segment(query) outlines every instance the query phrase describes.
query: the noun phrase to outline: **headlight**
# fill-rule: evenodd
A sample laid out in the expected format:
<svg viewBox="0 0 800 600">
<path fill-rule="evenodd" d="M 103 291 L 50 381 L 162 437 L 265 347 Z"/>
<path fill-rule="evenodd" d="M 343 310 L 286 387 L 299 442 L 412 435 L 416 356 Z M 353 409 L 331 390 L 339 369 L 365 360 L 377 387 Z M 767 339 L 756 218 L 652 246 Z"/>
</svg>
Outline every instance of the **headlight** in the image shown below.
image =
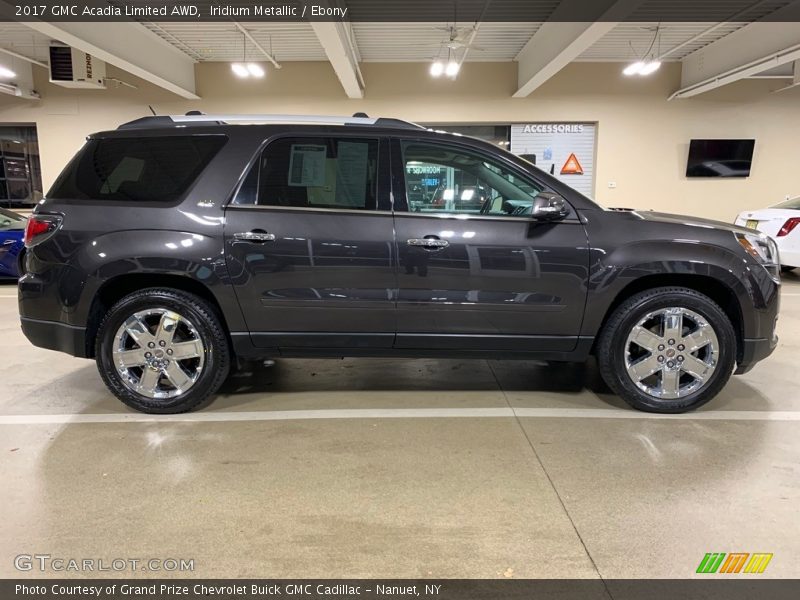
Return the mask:
<svg viewBox="0 0 800 600">
<path fill-rule="evenodd" d="M 778 246 L 771 238 L 764 234 L 760 233 L 736 233 L 737 240 L 748 253 L 761 263 L 767 265 L 779 265 Z"/>
<path fill-rule="evenodd" d="M 765 267 L 773 277 L 779 278 L 780 268 L 780 263 L 778 247 L 774 240 L 768 236 L 762 233 L 737 233 L 735 235 L 737 240 L 747 253 L 749 254 Z"/>
</svg>

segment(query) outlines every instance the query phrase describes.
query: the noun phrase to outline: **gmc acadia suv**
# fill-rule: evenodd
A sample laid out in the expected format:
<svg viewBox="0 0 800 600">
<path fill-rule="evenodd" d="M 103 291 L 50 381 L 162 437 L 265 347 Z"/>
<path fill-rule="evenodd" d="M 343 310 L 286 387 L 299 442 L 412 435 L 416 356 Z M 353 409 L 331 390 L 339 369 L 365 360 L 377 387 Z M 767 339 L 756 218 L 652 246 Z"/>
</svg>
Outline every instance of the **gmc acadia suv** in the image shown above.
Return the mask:
<svg viewBox="0 0 800 600">
<path fill-rule="evenodd" d="M 354 117 L 207 116 L 146 117 L 90 137 L 35 210 L 26 230 L 25 273 L 18 284 L 22 330 L 34 345 L 96 360 L 102 379 L 119 400 L 140 411 L 158 413 L 185 412 L 208 402 L 231 370 L 244 361 L 275 357 L 327 357 L 360 356 L 492 358 L 583 361 L 594 353 L 606 383 L 635 409 L 673 414 L 697 407 L 716 396 L 733 372 L 742 373 L 773 352 L 779 300 L 779 261 L 774 241 L 757 232 L 701 219 L 645 212 L 607 210 L 523 160 L 491 144 L 395 120 Z"/>
</svg>

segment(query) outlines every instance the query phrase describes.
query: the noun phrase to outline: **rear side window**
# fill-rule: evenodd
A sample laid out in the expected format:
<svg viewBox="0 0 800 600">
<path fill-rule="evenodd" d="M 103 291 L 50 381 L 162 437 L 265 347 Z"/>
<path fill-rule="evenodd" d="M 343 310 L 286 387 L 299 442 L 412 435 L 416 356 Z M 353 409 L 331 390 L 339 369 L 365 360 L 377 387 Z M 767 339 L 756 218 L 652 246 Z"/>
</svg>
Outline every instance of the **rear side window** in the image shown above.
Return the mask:
<svg viewBox="0 0 800 600">
<path fill-rule="evenodd" d="M 48 196 L 55 199 L 149 202 L 171 202 L 180 198 L 224 144 L 227 138 L 223 136 L 170 136 L 162 137 L 90 139 L 76 158 L 58 180 Z"/>
<path fill-rule="evenodd" d="M 267 206 L 361 210 L 375 210 L 377 203 L 378 153 L 379 141 L 374 139 L 320 137 L 322 138 L 287 138 L 274 141 L 265 150 L 244 181 L 234 200 L 234 204 L 255 204 Z"/>
</svg>

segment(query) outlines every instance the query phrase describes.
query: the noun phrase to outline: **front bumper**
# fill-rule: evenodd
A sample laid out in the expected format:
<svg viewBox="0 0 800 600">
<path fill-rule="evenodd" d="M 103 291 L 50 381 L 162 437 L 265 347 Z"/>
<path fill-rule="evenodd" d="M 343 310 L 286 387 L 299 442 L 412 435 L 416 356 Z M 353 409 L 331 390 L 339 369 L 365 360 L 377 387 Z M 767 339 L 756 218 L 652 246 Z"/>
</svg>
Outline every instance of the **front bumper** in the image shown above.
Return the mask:
<svg viewBox="0 0 800 600">
<path fill-rule="evenodd" d="M 749 372 L 757 363 L 771 355 L 777 346 L 778 339 L 777 335 L 773 335 L 770 339 L 747 339 L 743 340 L 742 358 L 738 361 L 736 369 L 734 373 L 738 375 Z"/>
<path fill-rule="evenodd" d="M 23 333 L 32 344 L 39 347 L 62 352 L 78 357 L 87 358 L 86 340 L 86 332 L 85 328 L 58 322 L 40 320 L 22 317 L 21 324 Z"/>
</svg>

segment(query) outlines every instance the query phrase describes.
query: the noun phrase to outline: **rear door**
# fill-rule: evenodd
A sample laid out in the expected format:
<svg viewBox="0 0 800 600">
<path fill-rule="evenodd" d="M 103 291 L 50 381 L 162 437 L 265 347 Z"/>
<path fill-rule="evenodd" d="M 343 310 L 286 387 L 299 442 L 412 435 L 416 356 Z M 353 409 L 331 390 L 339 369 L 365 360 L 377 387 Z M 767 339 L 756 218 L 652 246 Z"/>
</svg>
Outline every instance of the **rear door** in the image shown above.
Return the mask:
<svg viewBox="0 0 800 600">
<path fill-rule="evenodd" d="M 388 145 L 377 137 L 341 134 L 337 135 L 282 137 L 269 142 L 250 170 L 226 212 L 225 239 L 228 267 L 254 344 L 259 347 L 298 348 L 391 348 L 395 332 L 395 297 L 396 283 L 393 227 L 388 170 Z"/>
<path fill-rule="evenodd" d="M 464 144 L 429 139 L 421 140 L 394 140 L 392 147 L 395 222 L 398 257 L 398 348 L 445 348 L 462 350 L 569 351 L 576 347 L 586 302 L 588 267 L 588 244 L 585 229 L 574 212 L 561 222 L 539 223 L 529 217 L 533 199 L 545 186 L 491 154 Z"/>
</svg>

